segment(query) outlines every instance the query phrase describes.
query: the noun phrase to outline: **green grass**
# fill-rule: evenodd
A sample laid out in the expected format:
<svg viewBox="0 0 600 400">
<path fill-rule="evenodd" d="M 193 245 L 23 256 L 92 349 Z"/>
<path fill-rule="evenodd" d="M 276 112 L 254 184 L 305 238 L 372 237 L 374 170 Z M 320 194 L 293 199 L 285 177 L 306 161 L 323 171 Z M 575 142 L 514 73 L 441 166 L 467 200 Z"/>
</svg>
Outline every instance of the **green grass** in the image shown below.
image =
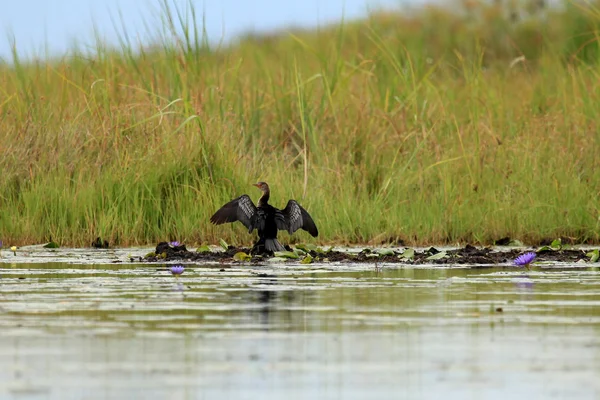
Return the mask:
<svg viewBox="0 0 600 400">
<path fill-rule="evenodd" d="M 307 31 L 247 36 L 232 46 L 217 48 L 207 42 L 200 22 L 193 25 L 193 8 L 176 8 L 167 2 L 162 3 L 162 28 L 152 33 L 156 43 L 143 49 L 133 46 L 123 30 L 121 48 L 112 50 L 99 41 L 91 54 L 75 48 L 65 58 L 23 62 L 15 54 L 10 63 L 0 64 L 0 235 L 4 243 L 22 244 L 54 240 L 63 245 L 86 246 L 98 235 L 121 247 L 176 239 L 191 244 L 216 243 L 219 237 L 236 244 L 249 244 L 253 239 L 241 225 L 210 226 L 208 217 L 227 200 L 246 192 L 256 200 L 260 192 L 249 184 L 265 179 L 273 189 L 272 204 L 283 207 L 289 198 L 296 198 L 313 216 L 320 230 L 319 243 L 384 243 L 399 238 L 412 245 L 467 242 L 486 244 L 506 235 L 531 244 L 544 238 L 571 237 L 578 241 L 599 242 L 600 69 L 597 37 L 600 10 L 592 5 L 539 11 L 513 22 L 507 9 L 475 3 L 445 8 L 429 7 L 405 13 L 374 12 L 368 19 Z M 295 234 L 291 241 L 313 241 L 305 231 Z"/>
</svg>

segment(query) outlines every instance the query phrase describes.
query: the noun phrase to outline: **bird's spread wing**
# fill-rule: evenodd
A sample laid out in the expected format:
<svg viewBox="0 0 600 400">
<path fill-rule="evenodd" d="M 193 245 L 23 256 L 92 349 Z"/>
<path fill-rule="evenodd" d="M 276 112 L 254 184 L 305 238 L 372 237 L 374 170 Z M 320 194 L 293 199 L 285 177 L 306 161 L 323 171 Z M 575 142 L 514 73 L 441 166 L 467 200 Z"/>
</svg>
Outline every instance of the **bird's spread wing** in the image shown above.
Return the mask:
<svg viewBox="0 0 600 400">
<path fill-rule="evenodd" d="M 295 200 L 289 200 L 285 208 L 279 211 L 275 217 L 277 226 L 279 230 L 287 230 L 290 235 L 301 228 L 309 232 L 314 237 L 318 237 L 318 230 L 312 218 L 305 209 L 298 204 Z"/>
<path fill-rule="evenodd" d="M 257 211 L 256 207 L 248 195 L 244 195 L 232 200 L 220 208 L 210 219 L 212 223 L 217 225 L 225 223 L 240 221 L 251 233 L 254 228 Z"/>
</svg>

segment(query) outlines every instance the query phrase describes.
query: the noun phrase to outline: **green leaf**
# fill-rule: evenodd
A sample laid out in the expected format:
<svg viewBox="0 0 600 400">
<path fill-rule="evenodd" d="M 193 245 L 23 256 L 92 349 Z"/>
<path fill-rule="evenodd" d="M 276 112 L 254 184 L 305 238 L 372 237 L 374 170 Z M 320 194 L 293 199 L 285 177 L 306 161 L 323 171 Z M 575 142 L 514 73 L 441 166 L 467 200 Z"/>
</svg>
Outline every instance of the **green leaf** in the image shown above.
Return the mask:
<svg viewBox="0 0 600 400">
<path fill-rule="evenodd" d="M 238 253 L 234 254 L 233 259 L 239 261 L 248 261 L 252 259 L 251 255 L 246 254 L 248 253 L 242 252 L 236 252 Z"/>
<path fill-rule="evenodd" d="M 317 248 L 317 246 L 311 243 L 306 243 L 308 244 L 297 244 L 295 247 L 306 252 L 315 251 Z"/>
<path fill-rule="evenodd" d="M 42 246 L 45 248 L 53 249 L 55 248 L 59 248 L 59 245 L 53 241 L 52 241 Z"/>
<path fill-rule="evenodd" d="M 587 253 L 586 256 L 590 257 L 590 262 L 597 262 L 600 257 L 600 253 L 599 249 L 594 249 L 594 250 Z"/>
<path fill-rule="evenodd" d="M 318 247 L 314 250 L 318 253 L 322 254 L 326 254 L 330 253 L 333 249 L 333 246 L 331 246 L 327 249 L 324 249 L 320 247 Z"/>
<path fill-rule="evenodd" d="M 560 250 L 562 246 L 562 241 L 559 237 L 558 239 L 555 239 L 550 245 L 551 248 L 555 250 Z"/>
<path fill-rule="evenodd" d="M 446 257 L 447 255 L 446 251 L 441 251 L 441 252 L 434 254 L 426 258 L 426 260 L 436 260 L 441 259 Z"/>
<path fill-rule="evenodd" d="M 296 253 L 289 251 L 277 251 L 279 252 L 274 252 L 274 256 L 277 257 L 279 257 L 291 259 L 298 259 L 299 257 Z"/>
<path fill-rule="evenodd" d="M 207 253 L 211 251 L 209 247 L 207 245 L 203 245 L 199 247 L 198 247 L 196 251 L 198 253 Z"/>
<path fill-rule="evenodd" d="M 540 248 L 535 252 L 539 254 L 540 253 L 552 251 L 554 250 L 550 247 L 548 246 L 544 246 Z"/>
<path fill-rule="evenodd" d="M 220 239 L 219 242 L 220 246 L 226 251 L 228 250 L 229 246 L 223 239 Z"/>
<path fill-rule="evenodd" d="M 298 256 L 302 256 L 306 254 L 307 254 L 307 252 L 301 249 L 295 248 L 293 250 L 295 254 L 300 255 Z"/>
<path fill-rule="evenodd" d="M 400 257 L 404 259 L 410 260 L 414 259 L 415 253 L 414 249 L 410 248 L 408 248 L 404 250 L 404 252 L 398 257 Z"/>
<path fill-rule="evenodd" d="M 312 255 L 308 254 L 301 260 L 301 264 L 311 264 L 313 261 Z"/>
<path fill-rule="evenodd" d="M 395 254 L 393 250 L 391 249 L 379 249 L 375 251 L 382 256 L 388 256 L 393 255 Z"/>
<path fill-rule="evenodd" d="M 146 254 L 145 257 L 146 258 L 156 257 L 156 253 L 154 252 L 150 252 Z"/>
</svg>

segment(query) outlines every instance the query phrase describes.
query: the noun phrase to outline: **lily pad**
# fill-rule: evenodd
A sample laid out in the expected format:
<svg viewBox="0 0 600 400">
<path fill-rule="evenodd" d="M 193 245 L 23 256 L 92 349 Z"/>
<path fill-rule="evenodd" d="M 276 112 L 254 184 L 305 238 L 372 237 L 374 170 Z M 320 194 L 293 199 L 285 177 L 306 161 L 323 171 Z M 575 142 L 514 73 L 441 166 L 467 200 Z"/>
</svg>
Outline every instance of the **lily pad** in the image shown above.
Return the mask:
<svg viewBox="0 0 600 400">
<path fill-rule="evenodd" d="M 594 249 L 586 254 L 586 256 L 590 257 L 590 262 L 597 262 L 600 257 L 600 252 L 598 249 Z"/>
<path fill-rule="evenodd" d="M 550 245 L 551 248 L 555 250 L 560 250 L 562 247 L 562 241 L 559 237 L 558 239 L 555 239 Z"/>
<path fill-rule="evenodd" d="M 304 244 L 297 244 L 295 247 L 308 253 L 308 252 L 312 251 L 316 251 L 317 247 L 317 246 L 311 243 L 308 243 Z"/>
<path fill-rule="evenodd" d="M 277 251 L 279 252 L 274 252 L 274 256 L 277 257 L 292 259 L 297 259 L 299 258 L 298 254 L 295 253 L 290 251 Z"/>
<path fill-rule="evenodd" d="M 388 256 L 393 255 L 395 254 L 393 250 L 391 249 L 379 249 L 375 251 L 382 256 Z"/>
<path fill-rule="evenodd" d="M 45 248 L 53 249 L 55 248 L 59 248 L 59 246 L 56 242 L 52 241 L 42 246 Z"/>
<path fill-rule="evenodd" d="M 211 251 L 209 247 L 207 245 L 203 245 L 199 247 L 198 247 L 196 251 L 198 253 L 207 253 Z"/>
<path fill-rule="evenodd" d="M 543 246 L 536 250 L 536 253 L 540 254 L 546 252 L 554 251 L 554 249 L 549 246 Z"/>
<path fill-rule="evenodd" d="M 239 261 L 248 261 L 252 259 L 252 257 L 246 253 L 241 251 L 234 254 L 233 259 Z"/>
<path fill-rule="evenodd" d="M 301 264 L 311 264 L 313 261 L 313 257 L 309 254 L 308 254 L 301 260 Z"/>
<path fill-rule="evenodd" d="M 447 255 L 446 251 L 442 251 L 437 253 L 436 253 L 426 258 L 426 260 L 436 260 L 441 259 L 446 257 Z"/>
<path fill-rule="evenodd" d="M 398 257 L 405 259 L 410 260 L 414 259 L 415 253 L 414 249 L 410 248 L 408 248 L 404 250 L 404 252 Z"/>
</svg>

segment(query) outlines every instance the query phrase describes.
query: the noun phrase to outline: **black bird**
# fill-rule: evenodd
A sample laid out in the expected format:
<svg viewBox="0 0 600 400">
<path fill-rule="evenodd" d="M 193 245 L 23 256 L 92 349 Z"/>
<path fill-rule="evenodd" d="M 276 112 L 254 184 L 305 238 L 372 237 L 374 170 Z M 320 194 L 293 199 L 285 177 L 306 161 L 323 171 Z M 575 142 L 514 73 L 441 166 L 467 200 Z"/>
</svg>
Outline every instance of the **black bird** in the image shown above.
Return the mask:
<svg viewBox="0 0 600 400">
<path fill-rule="evenodd" d="M 285 230 L 292 234 L 300 228 L 306 230 L 314 237 L 318 237 L 318 230 L 312 218 L 304 208 L 295 200 L 289 200 L 286 206 L 283 210 L 278 209 L 269 204 L 270 192 L 268 184 L 264 182 L 259 182 L 254 185 L 261 190 L 262 194 L 256 207 L 248 195 L 244 194 L 222 206 L 209 220 L 216 225 L 238 221 L 248 228 L 250 234 L 255 228 L 258 233 L 259 239 L 253 246 L 252 253 L 263 253 L 265 249 L 269 252 L 285 251 L 284 247 L 277 239 L 278 230 Z"/>
</svg>

